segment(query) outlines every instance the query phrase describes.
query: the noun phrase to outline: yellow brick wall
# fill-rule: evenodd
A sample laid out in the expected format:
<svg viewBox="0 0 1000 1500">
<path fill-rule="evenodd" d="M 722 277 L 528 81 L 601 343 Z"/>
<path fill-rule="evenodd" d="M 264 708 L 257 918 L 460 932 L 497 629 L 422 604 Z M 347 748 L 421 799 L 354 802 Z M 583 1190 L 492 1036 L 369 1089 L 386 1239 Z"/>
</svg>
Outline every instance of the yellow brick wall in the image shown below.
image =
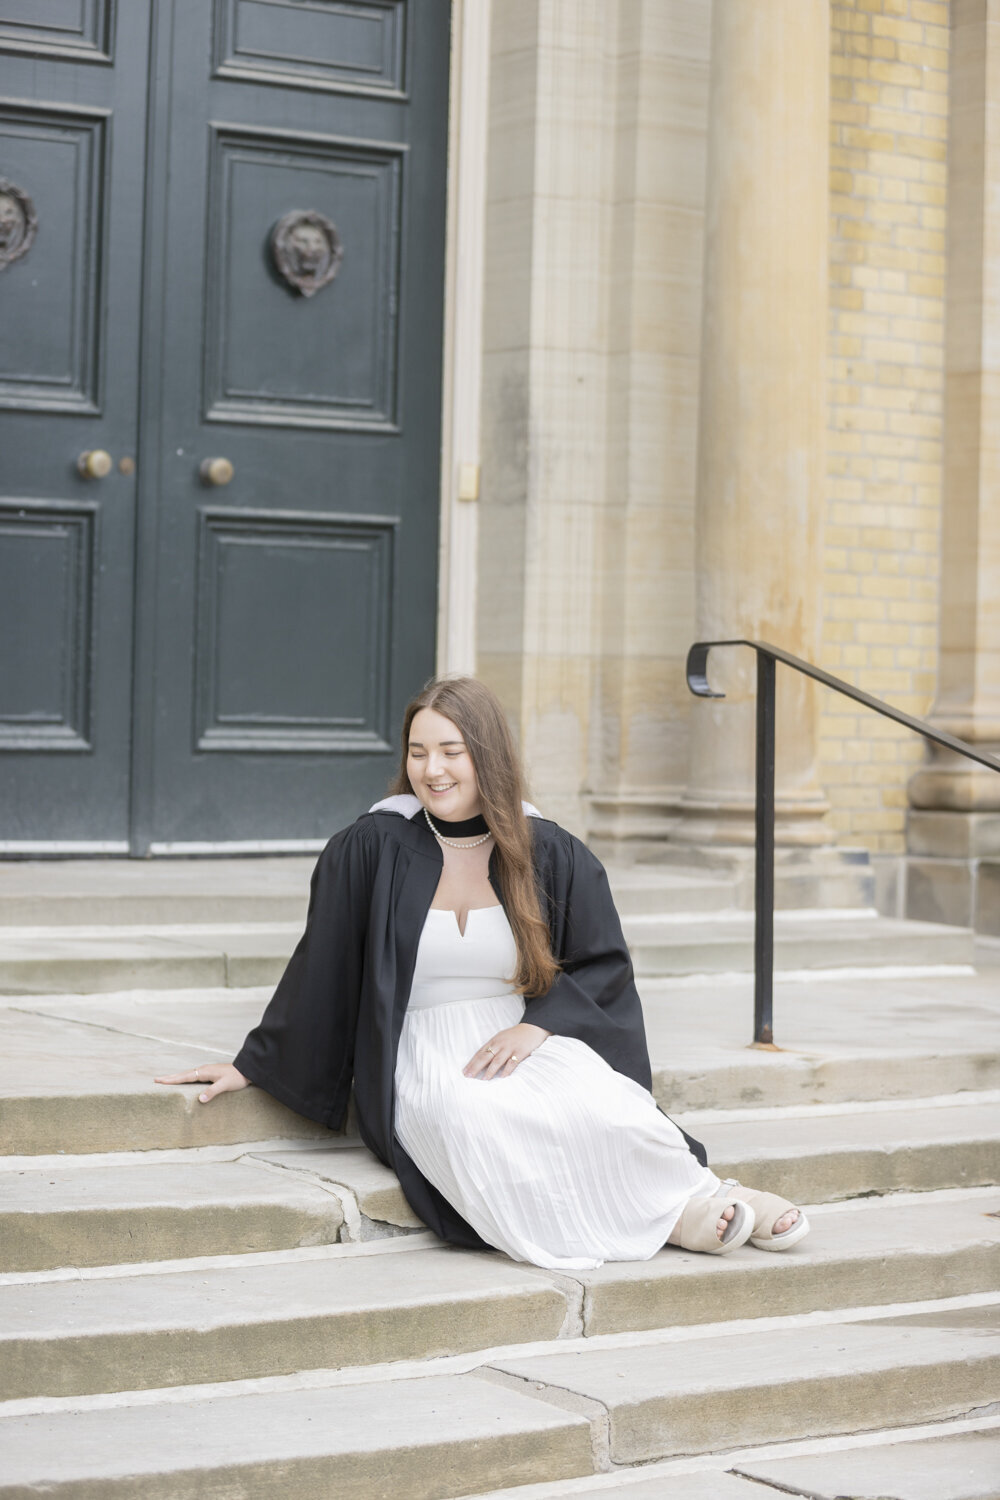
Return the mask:
<svg viewBox="0 0 1000 1500">
<path fill-rule="evenodd" d="M 939 532 L 942 470 L 942 414 L 949 5 L 940 0 L 832 0 L 831 16 L 830 305 L 828 461 L 822 660 L 827 669 L 909 712 L 925 716 L 933 698 L 937 655 Z M 886 853 L 902 851 L 907 778 L 923 752 L 917 737 L 831 693 L 822 692 L 821 771 L 839 841 Z"/>
</svg>

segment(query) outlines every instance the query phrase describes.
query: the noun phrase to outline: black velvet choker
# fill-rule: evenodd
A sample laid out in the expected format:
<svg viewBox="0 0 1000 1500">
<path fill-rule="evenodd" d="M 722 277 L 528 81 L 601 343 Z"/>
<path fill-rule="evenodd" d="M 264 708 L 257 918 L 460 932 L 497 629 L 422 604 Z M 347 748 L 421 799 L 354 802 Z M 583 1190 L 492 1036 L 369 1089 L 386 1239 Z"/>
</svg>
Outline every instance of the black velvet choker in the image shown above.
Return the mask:
<svg viewBox="0 0 1000 1500">
<path fill-rule="evenodd" d="M 481 814 L 463 821 L 448 821 L 438 818 L 427 810 L 427 815 L 435 830 L 445 837 L 452 838 L 460 838 L 482 836 L 489 833 L 488 825 Z"/>
</svg>

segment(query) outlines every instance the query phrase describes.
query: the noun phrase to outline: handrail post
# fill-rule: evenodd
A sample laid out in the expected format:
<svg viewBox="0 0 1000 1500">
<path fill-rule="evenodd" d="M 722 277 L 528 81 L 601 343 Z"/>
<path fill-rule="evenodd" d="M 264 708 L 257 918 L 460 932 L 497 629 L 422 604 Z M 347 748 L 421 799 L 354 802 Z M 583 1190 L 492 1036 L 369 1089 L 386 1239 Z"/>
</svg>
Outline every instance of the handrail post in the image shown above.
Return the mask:
<svg viewBox="0 0 1000 1500">
<path fill-rule="evenodd" d="M 758 649 L 757 656 L 755 858 L 754 1045 L 773 1046 L 773 960 L 775 801 L 775 767 L 776 659 Z"/>
<path fill-rule="evenodd" d="M 745 638 L 694 642 L 687 653 L 686 676 L 689 689 L 697 697 L 722 700 L 726 694 L 710 688 L 707 672 L 709 654 L 713 648 L 741 646 L 754 649 L 757 661 L 755 856 L 755 1016 L 753 1045 L 773 1047 L 772 1001 L 773 997 L 774 838 L 775 830 L 775 682 L 777 661 L 824 686 L 978 764 L 1000 773 L 1000 758 L 905 713 L 775 645 Z"/>
</svg>

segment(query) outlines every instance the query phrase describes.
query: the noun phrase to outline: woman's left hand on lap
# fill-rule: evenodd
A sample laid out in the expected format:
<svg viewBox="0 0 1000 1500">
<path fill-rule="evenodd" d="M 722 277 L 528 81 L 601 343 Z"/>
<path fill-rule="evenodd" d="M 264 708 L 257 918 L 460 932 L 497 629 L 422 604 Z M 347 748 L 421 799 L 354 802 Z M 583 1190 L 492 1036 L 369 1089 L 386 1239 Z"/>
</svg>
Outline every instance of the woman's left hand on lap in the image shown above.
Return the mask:
<svg viewBox="0 0 1000 1500">
<path fill-rule="evenodd" d="M 523 1022 L 497 1032 L 478 1049 L 463 1070 L 465 1077 L 481 1077 L 484 1082 L 498 1075 L 508 1077 L 515 1071 L 518 1065 L 544 1042 L 551 1033 L 538 1026 Z"/>
</svg>

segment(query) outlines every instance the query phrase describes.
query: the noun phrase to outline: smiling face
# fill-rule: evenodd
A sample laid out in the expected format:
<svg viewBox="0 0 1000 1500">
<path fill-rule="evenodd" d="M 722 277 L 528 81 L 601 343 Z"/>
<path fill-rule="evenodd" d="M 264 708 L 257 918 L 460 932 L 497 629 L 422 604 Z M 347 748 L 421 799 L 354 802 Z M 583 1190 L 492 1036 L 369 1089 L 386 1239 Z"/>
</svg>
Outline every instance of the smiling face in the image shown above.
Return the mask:
<svg viewBox="0 0 1000 1500">
<path fill-rule="evenodd" d="M 432 708 L 423 708 L 414 715 L 410 728 L 406 768 L 411 787 L 422 804 L 437 817 L 449 821 L 462 821 L 481 814 L 478 783 L 472 760 L 461 732 L 453 722 Z"/>
</svg>

